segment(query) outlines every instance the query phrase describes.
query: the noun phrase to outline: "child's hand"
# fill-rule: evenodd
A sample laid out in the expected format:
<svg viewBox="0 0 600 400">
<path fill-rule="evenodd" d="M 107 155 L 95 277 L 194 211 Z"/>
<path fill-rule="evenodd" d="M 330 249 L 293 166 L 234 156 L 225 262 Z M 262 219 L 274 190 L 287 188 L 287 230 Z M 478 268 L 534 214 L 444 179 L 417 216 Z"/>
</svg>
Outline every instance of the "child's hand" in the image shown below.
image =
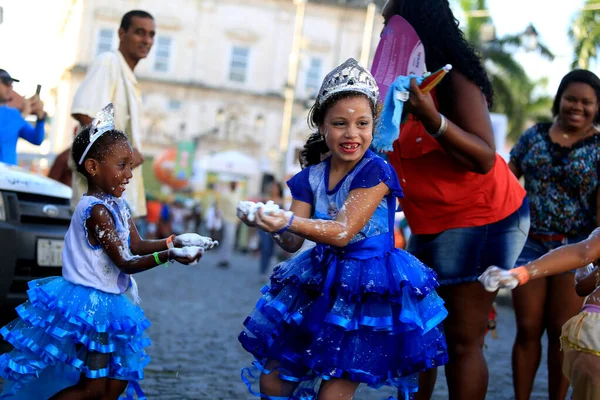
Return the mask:
<svg viewBox="0 0 600 400">
<path fill-rule="evenodd" d="M 272 233 L 277 232 L 287 226 L 293 214 L 292 212 L 280 210 L 267 213 L 263 209 L 259 209 L 256 215 L 256 226 L 265 231 Z"/>
<path fill-rule="evenodd" d="M 496 266 L 490 266 L 478 279 L 485 289 L 490 292 L 494 292 L 501 288 L 513 289 L 517 287 L 519 283 L 519 281 L 516 276 L 512 274 L 508 271 L 501 269 Z"/>
<path fill-rule="evenodd" d="M 195 233 L 187 233 L 176 236 L 173 240 L 173 245 L 177 248 L 182 248 L 188 246 L 195 246 L 203 248 L 203 250 L 208 250 L 216 247 L 219 243 L 211 238 L 207 237 L 201 236 Z"/>
<path fill-rule="evenodd" d="M 190 265 L 196 264 L 202 256 L 204 252 L 204 248 L 197 246 L 185 246 L 187 247 L 169 249 L 169 260 L 176 261 L 183 264 Z"/>
</svg>

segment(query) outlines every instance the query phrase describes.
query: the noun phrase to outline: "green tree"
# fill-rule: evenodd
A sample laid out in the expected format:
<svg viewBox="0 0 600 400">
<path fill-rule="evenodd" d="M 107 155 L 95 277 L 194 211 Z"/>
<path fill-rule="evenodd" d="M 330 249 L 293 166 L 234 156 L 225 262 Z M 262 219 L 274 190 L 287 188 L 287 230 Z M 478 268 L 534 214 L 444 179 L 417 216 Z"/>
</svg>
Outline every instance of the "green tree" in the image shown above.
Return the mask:
<svg viewBox="0 0 600 400">
<path fill-rule="evenodd" d="M 572 68 L 577 68 L 588 69 L 590 60 L 598 58 L 598 49 L 600 46 L 600 0 L 587 0 L 582 9 L 576 14 L 573 22 L 568 32 L 569 37 L 574 46 L 574 59 L 572 63 Z"/>
<path fill-rule="evenodd" d="M 547 120 L 550 114 L 551 99 L 546 96 L 535 96 L 535 89 L 544 83 L 541 81 L 532 81 L 521 65 L 514 57 L 514 51 L 520 48 L 530 51 L 535 51 L 545 58 L 552 59 L 553 55 L 546 47 L 537 41 L 537 33 L 531 24 L 526 30 L 530 35 L 531 43 L 526 43 L 527 37 L 522 34 L 505 36 L 500 38 L 496 37 L 492 19 L 487 11 L 486 0 L 460 0 L 460 5 L 465 14 L 465 25 L 463 30 L 468 41 L 472 43 L 482 58 L 495 92 L 495 102 L 494 111 L 507 115 L 509 123 L 507 135 L 510 140 L 516 141 L 523 131 L 527 122 L 532 121 Z"/>
</svg>

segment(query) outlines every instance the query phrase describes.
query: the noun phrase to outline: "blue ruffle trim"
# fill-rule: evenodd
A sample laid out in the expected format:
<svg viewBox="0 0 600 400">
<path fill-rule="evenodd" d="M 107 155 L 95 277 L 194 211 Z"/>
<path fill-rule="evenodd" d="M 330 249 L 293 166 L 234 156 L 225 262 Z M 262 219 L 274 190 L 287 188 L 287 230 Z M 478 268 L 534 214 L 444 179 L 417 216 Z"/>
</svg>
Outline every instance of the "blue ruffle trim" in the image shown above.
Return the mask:
<svg viewBox="0 0 600 400">
<path fill-rule="evenodd" d="M 418 390 L 417 373 L 447 363 L 447 350 L 441 323 L 448 313 L 434 289 L 438 286 L 435 273 L 411 255 L 403 251 L 394 249 L 382 255 L 365 259 L 338 256 L 334 282 L 328 296 L 323 293 L 328 267 L 332 260 L 317 262 L 315 256 L 316 249 L 304 252 L 277 267 L 271 277 L 271 287 L 266 286 L 262 289 L 263 295 L 252 314 L 244 321 L 245 329 L 239 337 L 242 346 L 256 357 L 255 366 L 264 374 L 267 360 L 279 361 L 278 369 L 281 377 L 290 381 L 305 382 L 321 379 L 342 378 L 367 384 L 375 388 L 385 385 L 393 386 L 408 395 Z M 314 388 L 314 383 L 302 386 L 292 399 L 304 400 Z M 328 304 L 323 304 L 323 297 L 329 297 Z M 251 377 L 247 368 L 242 373 Z M 245 382 L 249 386 L 249 378 L 245 377 Z"/>
<path fill-rule="evenodd" d="M 143 349 L 152 343 L 144 331 L 151 325 L 142 310 L 131 302 L 125 295 L 109 294 L 95 289 L 73 284 L 60 277 L 53 277 L 30 282 L 28 291 L 29 301 L 17 307 L 19 318 L 2 328 L 0 332 L 6 340 L 14 346 L 14 350 L 0 357 L 0 375 L 6 380 L 1 398 L 10 396 L 34 381 L 39 386 L 38 377 L 45 370 L 70 368 L 77 381 L 81 373 L 90 378 L 109 378 L 134 381 L 143 379 L 143 368 L 151 361 Z M 88 358 L 90 352 L 107 354 L 106 362 L 100 366 L 89 365 Z M 56 379 L 50 373 L 47 379 Z"/>
</svg>

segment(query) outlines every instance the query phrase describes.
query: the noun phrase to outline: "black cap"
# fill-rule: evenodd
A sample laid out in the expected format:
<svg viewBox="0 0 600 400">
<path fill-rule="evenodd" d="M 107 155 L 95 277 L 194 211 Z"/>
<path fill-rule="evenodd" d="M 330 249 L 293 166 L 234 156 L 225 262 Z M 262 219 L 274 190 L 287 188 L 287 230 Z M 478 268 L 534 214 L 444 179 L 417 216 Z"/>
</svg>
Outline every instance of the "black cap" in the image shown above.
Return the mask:
<svg viewBox="0 0 600 400">
<path fill-rule="evenodd" d="M 4 82 L 20 82 L 20 81 L 12 77 L 11 76 L 8 72 L 3 69 L 0 69 L 0 80 Z"/>
</svg>

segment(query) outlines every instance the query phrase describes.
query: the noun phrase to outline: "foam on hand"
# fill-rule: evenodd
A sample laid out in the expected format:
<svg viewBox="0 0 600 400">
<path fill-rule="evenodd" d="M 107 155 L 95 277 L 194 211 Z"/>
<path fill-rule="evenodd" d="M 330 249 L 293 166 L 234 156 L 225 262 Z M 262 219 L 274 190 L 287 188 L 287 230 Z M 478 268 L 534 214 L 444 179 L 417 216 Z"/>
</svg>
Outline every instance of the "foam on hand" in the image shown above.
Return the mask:
<svg viewBox="0 0 600 400">
<path fill-rule="evenodd" d="M 517 277 L 512 274 L 508 271 L 501 269 L 496 266 L 489 266 L 486 270 L 478 279 L 485 289 L 490 292 L 494 292 L 501 288 L 513 289 L 517 287 L 519 283 Z"/>
<path fill-rule="evenodd" d="M 219 244 L 219 242 L 209 237 L 202 236 L 195 233 L 187 233 L 176 236 L 181 242 L 184 247 L 189 246 L 200 247 L 204 250 L 209 250 L 213 248 Z"/>
<path fill-rule="evenodd" d="M 199 246 L 187 246 L 180 248 L 176 248 L 170 249 L 173 255 L 178 258 L 188 258 L 186 257 L 195 258 L 204 253 L 205 249 L 206 248 Z M 194 261 L 186 265 L 194 265 L 198 263 L 199 258 Z"/>
<path fill-rule="evenodd" d="M 248 221 L 253 222 L 258 211 L 260 208 L 267 215 L 280 210 L 280 207 L 272 201 L 270 200 L 265 203 L 259 202 L 256 203 L 251 201 L 240 201 L 237 206 L 237 213 L 238 217 L 245 216 Z"/>
</svg>

